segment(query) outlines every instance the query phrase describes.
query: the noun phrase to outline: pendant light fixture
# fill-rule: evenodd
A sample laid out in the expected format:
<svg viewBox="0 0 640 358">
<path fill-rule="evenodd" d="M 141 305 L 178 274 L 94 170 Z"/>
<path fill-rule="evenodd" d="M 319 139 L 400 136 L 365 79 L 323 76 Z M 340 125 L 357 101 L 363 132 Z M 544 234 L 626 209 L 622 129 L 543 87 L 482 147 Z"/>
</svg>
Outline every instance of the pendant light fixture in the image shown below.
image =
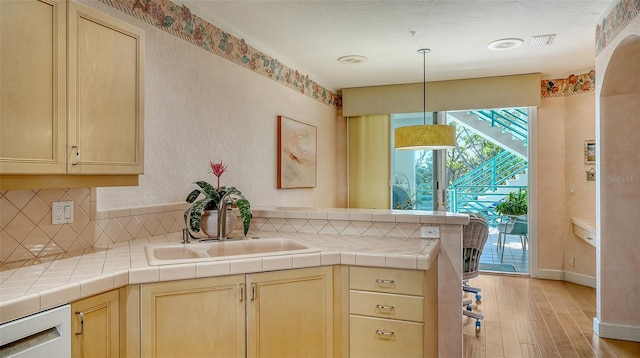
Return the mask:
<svg viewBox="0 0 640 358">
<path fill-rule="evenodd" d="M 432 124 L 426 125 L 426 54 L 432 50 L 424 48 L 417 51 L 423 55 L 423 125 L 418 125 L 399 127 L 394 130 L 394 147 L 397 149 L 411 150 L 438 149 L 447 149 L 455 147 L 455 127 L 448 125 Z"/>
</svg>

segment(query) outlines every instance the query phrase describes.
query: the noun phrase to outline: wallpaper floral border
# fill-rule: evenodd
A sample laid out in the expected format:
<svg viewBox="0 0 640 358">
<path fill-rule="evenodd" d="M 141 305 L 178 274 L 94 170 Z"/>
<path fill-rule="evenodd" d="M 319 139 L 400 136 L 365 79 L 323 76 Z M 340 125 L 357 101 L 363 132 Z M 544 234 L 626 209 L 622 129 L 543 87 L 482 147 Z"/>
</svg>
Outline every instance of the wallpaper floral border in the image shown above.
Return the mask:
<svg viewBox="0 0 640 358">
<path fill-rule="evenodd" d="M 274 58 L 248 45 L 244 39 L 239 39 L 215 26 L 194 14 L 184 5 L 180 6 L 168 0 L 98 0 L 104 3 L 172 34 L 201 48 L 222 57 L 254 72 L 272 79 L 286 86 L 332 107 L 340 109 L 342 104 L 339 94 L 320 85 L 306 75 L 284 65 Z"/>
<path fill-rule="evenodd" d="M 587 73 L 578 75 L 572 74 L 566 78 L 546 80 L 541 80 L 541 98 L 563 97 L 589 92 L 595 91 L 595 70 L 592 70 Z"/>
<path fill-rule="evenodd" d="M 603 18 L 601 23 L 596 26 L 596 54 L 598 54 L 607 47 L 611 40 L 617 36 L 640 12 L 640 0 L 619 0 L 619 1 L 609 14 Z"/>
<path fill-rule="evenodd" d="M 248 45 L 245 41 L 225 32 L 191 12 L 189 8 L 183 5 L 178 5 L 169 0 L 98 0 L 108 5 L 146 22 L 208 51 L 264 76 L 272 79 L 311 98 L 338 109 L 342 107 L 341 95 L 320 85 L 305 75 L 281 63 L 276 59 Z M 600 53 L 614 37 L 618 35 L 640 12 L 640 0 L 620 0 L 612 10 L 596 28 L 596 53 Z M 568 96 L 595 90 L 595 71 L 589 73 L 578 75 L 571 74 L 568 78 L 547 80 L 541 82 L 541 98 Z"/>
</svg>

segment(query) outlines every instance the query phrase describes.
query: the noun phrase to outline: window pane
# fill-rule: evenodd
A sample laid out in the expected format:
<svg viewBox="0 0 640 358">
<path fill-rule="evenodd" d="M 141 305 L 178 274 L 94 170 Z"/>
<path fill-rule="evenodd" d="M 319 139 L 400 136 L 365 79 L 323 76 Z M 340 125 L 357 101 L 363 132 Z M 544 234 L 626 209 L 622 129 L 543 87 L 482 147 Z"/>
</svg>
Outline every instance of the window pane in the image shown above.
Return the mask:
<svg viewBox="0 0 640 358">
<path fill-rule="evenodd" d="M 433 182 L 434 178 L 433 155 L 433 150 L 398 150 L 391 148 L 392 152 L 391 159 L 391 175 L 392 181 L 391 208 L 396 209 L 408 209 L 433 210 Z M 393 130 L 398 127 L 424 124 L 424 114 L 420 112 L 419 113 L 401 114 L 395 114 L 391 116 L 392 135 L 391 142 L 394 143 Z M 426 124 L 433 124 L 433 113 L 427 113 L 426 120 Z"/>
</svg>

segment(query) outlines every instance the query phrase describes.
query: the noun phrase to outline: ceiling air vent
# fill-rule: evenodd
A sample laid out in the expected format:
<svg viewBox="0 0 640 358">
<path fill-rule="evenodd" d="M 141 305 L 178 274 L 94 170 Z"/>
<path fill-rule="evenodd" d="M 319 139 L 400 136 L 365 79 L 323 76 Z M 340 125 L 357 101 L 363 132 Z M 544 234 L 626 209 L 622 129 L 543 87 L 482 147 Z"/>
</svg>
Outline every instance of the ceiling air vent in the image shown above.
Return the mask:
<svg viewBox="0 0 640 358">
<path fill-rule="evenodd" d="M 545 35 L 541 35 L 533 36 L 531 39 L 531 46 L 539 46 L 550 45 L 553 41 L 556 35 L 557 34 L 549 34 Z"/>
</svg>

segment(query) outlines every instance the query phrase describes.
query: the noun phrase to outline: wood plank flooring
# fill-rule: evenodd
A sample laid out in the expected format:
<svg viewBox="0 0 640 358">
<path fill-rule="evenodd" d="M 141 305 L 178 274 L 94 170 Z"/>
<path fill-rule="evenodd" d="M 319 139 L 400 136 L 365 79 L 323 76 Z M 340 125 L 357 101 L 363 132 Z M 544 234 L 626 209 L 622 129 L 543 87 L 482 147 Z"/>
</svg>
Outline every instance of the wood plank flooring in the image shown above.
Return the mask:
<svg viewBox="0 0 640 358">
<path fill-rule="evenodd" d="M 617 358 L 640 357 L 640 343 L 600 338 L 594 334 L 592 321 L 596 314 L 595 303 L 595 289 L 563 281 L 541 280 L 518 276 L 482 274 L 471 281 L 469 285 L 482 288 L 482 301 L 476 305 L 475 300 L 472 306 L 475 311 L 484 314 L 481 331 L 476 335 L 474 319 L 463 317 L 463 340 L 465 357 L 484 357 L 488 358 L 511 357 L 608 357 Z M 474 298 L 468 294 L 464 298 Z"/>
</svg>

